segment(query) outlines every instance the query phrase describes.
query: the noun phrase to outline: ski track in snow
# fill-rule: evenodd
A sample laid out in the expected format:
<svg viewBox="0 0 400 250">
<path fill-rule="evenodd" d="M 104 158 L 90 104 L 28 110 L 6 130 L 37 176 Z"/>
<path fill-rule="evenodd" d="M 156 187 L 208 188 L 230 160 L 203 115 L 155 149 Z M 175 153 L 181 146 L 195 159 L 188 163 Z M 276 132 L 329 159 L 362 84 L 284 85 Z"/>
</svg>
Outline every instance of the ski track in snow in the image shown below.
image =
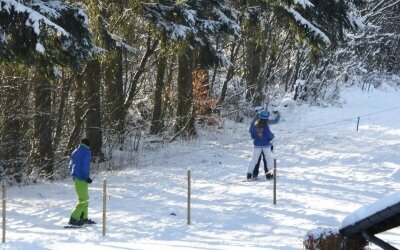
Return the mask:
<svg viewBox="0 0 400 250">
<path fill-rule="evenodd" d="M 357 119 L 315 128 L 310 127 L 384 110 L 396 106 L 400 97 L 400 92 L 377 90 L 366 94 L 354 89 L 346 92 L 347 103 L 341 108 L 331 107 L 325 108 L 296 106 L 289 110 L 282 109 L 282 118 L 280 123 L 270 126 L 276 138 L 274 142 L 274 154 L 278 162 L 277 205 L 272 204 L 272 181 L 243 182 L 252 152 L 252 143 L 248 138 L 248 122 L 239 125 L 226 120 L 223 131 L 211 132 L 206 128 L 199 131 L 199 140 L 184 142 L 175 142 L 169 145 L 143 149 L 135 162 L 130 162 L 132 157 L 121 158 L 119 164 L 132 166 L 124 170 L 111 172 L 98 171 L 92 166 L 93 172 L 99 172 L 89 190 L 90 199 L 89 216 L 99 224 L 79 229 L 64 229 L 76 200 L 72 180 L 9 188 L 7 205 L 7 243 L 1 245 L 1 249 L 69 249 L 123 250 L 134 249 L 278 249 L 284 250 L 303 249 L 302 240 L 307 231 L 319 227 L 338 228 L 346 215 L 391 193 L 398 191 L 400 178 L 394 174 L 400 169 L 400 108 L 361 118 L 358 133 L 356 129 Z M 188 167 L 192 172 L 192 196 L 191 225 L 186 225 L 187 180 L 186 176 Z M 107 178 L 107 236 L 102 236 L 102 178 Z M 377 236 L 400 248 L 400 228 Z M 173 154 L 190 151 L 194 153 L 180 154 L 174 157 Z M 380 249 L 372 244 L 370 249 Z M 106 168 L 104 162 L 99 168 Z"/>
</svg>

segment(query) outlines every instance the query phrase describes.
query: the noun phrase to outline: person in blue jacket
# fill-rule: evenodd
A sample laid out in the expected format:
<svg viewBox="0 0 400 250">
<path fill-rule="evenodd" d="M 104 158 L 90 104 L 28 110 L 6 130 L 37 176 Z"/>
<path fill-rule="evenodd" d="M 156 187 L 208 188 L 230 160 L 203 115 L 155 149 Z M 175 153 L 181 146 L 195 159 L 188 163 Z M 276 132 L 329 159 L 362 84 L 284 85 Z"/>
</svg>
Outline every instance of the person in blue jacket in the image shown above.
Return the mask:
<svg viewBox="0 0 400 250">
<path fill-rule="evenodd" d="M 249 131 L 254 143 L 254 147 L 252 159 L 248 167 L 247 175 L 247 179 L 253 178 L 254 169 L 262 153 L 267 160 L 267 166 L 273 166 L 273 161 L 272 150 L 270 141 L 274 138 L 274 134 L 271 131 L 268 125 L 268 120 L 269 114 L 267 110 L 262 110 L 258 115 L 258 119 L 251 125 Z M 272 179 L 272 174 L 267 171 L 266 176 L 267 179 Z"/>
<path fill-rule="evenodd" d="M 89 201 L 88 188 L 88 184 L 92 183 L 92 179 L 90 177 L 90 167 L 91 157 L 90 142 L 87 138 L 83 138 L 78 148 L 74 150 L 71 157 L 70 166 L 70 170 L 74 183 L 76 193 L 78 197 L 78 201 L 70 217 L 69 225 L 81 226 L 84 224 L 95 224 L 95 222 L 88 218 L 88 205 Z"/>
<path fill-rule="evenodd" d="M 256 178 L 258 177 L 260 164 L 262 158 L 264 165 L 264 169 L 265 173 L 268 173 L 269 171 L 267 164 L 266 159 L 263 152 L 261 152 L 261 155 L 260 155 L 256 164 L 253 171 L 252 178 Z M 251 134 L 251 129 L 255 122 L 259 119 L 259 115 L 261 111 L 265 110 L 264 107 L 260 106 L 255 108 L 256 115 L 250 125 L 249 131 Z M 269 112 L 268 115 L 268 123 L 269 125 L 278 123 L 280 119 L 280 115 L 278 111 L 273 111 L 274 115 L 275 113 L 276 115 L 274 119 L 269 119 Z M 273 151 L 273 146 L 271 143 L 271 151 Z"/>
</svg>

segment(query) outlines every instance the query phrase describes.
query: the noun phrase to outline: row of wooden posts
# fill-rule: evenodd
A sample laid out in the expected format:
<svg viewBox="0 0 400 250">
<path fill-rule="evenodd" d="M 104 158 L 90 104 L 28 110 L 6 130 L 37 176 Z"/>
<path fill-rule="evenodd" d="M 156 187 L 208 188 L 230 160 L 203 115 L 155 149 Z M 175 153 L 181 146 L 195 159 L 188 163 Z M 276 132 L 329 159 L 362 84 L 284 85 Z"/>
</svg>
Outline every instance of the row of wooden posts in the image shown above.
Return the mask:
<svg viewBox="0 0 400 250">
<path fill-rule="evenodd" d="M 4 183 L 2 187 L 3 192 L 2 197 L 2 242 L 5 243 L 6 239 L 6 186 Z M 187 224 L 190 225 L 191 223 L 191 171 L 189 168 L 187 171 Z M 107 194 L 106 179 L 103 179 L 103 194 L 102 192 L 103 197 L 102 226 L 102 235 L 106 237 L 106 220 Z M 273 204 L 276 205 L 276 169 L 277 165 L 276 163 L 276 159 L 274 159 L 273 180 Z"/>
<path fill-rule="evenodd" d="M 3 190 L 2 199 L 2 242 L 5 243 L 6 235 L 6 187 L 3 183 L 2 190 Z M 187 194 L 187 224 L 190 225 L 191 213 L 191 171 L 192 170 L 188 169 L 187 174 L 188 193 Z M 102 235 L 105 236 L 106 234 L 106 203 L 107 199 L 106 184 L 106 179 L 103 179 L 103 220 Z M 276 159 L 274 159 L 273 180 L 273 204 L 276 205 L 276 170 L 277 168 Z M 359 129 L 360 117 L 358 117 L 357 122 L 357 132 Z"/>
</svg>

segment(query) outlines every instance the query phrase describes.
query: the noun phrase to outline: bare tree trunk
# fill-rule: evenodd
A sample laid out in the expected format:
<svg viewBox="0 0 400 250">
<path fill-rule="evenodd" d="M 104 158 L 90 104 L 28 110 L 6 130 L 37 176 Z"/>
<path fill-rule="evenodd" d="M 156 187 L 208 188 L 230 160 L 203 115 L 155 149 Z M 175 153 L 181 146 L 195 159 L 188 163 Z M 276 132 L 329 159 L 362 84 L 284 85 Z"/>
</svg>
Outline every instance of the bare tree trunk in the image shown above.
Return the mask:
<svg viewBox="0 0 400 250">
<path fill-rule="evenodd" d="M 86 117 L 86 136 L 90 141 L 91 145 L 90 145 L 92 152 L 93 156 L 99 156 L 103 159 L 102 146 L 102 129 L 101 116 L 100 93 L 100 83 L 101 79 L 100 74 L 100 63 L 98 59 L 94 59 L 89 61 L 86 68 L 84 76 L 84 80 L 86 89 L 85 93 L 86 99 L 88 103 L 88 109 Z"/>
<path fill-rule="evenodd" d="M 87 106 L 85 100 L 83 93 L 84 84 L 83 83 L 83 75 L 78 73 L 74 76 L 75 78 L 75 94 L 74 101 L 74 126 L 69 138 L 65 155 L 70 155 L 74 148 L 79 144 L 83 125 L 86 114 L 84 110 L 86 109 L 85 106 Z"/>
<path fill-rule="evenodd" d="M 226 96 L 227 88 L 229 81 L 233 78 L 235 69 L 234 61 L 238 54 L 240 47 L 240 45 L 235 43 L 233 43 L 230 51 L 230 60 L 232 63 L 231 67 L 230 65 L 226 74 L 226 77 L 223 84 L 217 103 L 217 105 L 221 105 L 224 101 Z"/>
<path fill-rule="evenodd" d="M 194 113 L 193 92 L 192 77 L 193 65 L 194 53 L 192 49 L 187 42 L 182 42 L 180 50 L 178 56 L 178 73 L 177 82 L 178 86 L 177 93 L 177 109 L 176 118 L 177 120 L 175 130 L 183 136 L 187 137 L 196 135 Z"/>
<path fill-rule="evenodd" d="M 121 144 L 124 140 L 123 136 L 125 131 L 124 101 L 124 97 L 123 64 L 123 53 L 122 49 L 118 48 L 118 49 L 110 53 L 106 58 L 102 65 L 104 70 L 104 87 L 105 85 L 104 106 L 106 119 L 108 126 L 116 130 L 116 131 Z"/>
<path fill-rule="evenodd" d="M 162 117 L 166 118 L 167 117 L 174 117 L 175 103 L 174 101 L 175 91 L 173 91 L 173 85 L 175 72 L 176 66 L 175 68 L 177 58 L 175 57 L 169 59 L 167 66 L 166 80 L 164 81 L 163 94 L 163 102 L 162 113 Z"/>
<path fill-rule="evenodd" d="M 164 85 L 164 79 L 166 68 L 167 60 L 165 56 L 166 55 L 161 54 L 157 65 L 157 70 L 156 87 L 154 95 L 154 104 L 151 124 L 150 131 L 151 134 L 157 134 L 161 131 L 163 127 L 162 106 L 162 96 Z"/>
<path fill-rule="evenodd" d="M 56 128 L 54 142 L 54 150 L 57 151 L 57 149 L 60 145 L 61 138 L 64 125 L 65 112 L 67 97 L 68 99 L 71 83 L 71 79 L 65 77 L 65 73 L 63 72 L 61 80 L 61 86 L 62 84 L 61 91 L 60 104 L 58 109 L 57 116 Z"/>
<path fill-rule="evenodd" d="M 51 95 L 52 93 L 52 84 L 47 70 L 43 64 L 36 67 L 32 79 L 34 87 L 34 105 L 35 109 L 34 116 L 34 164 L 41 169 L 41 173 L 47 178 L 52 178 L 54 159 L 52 137 L 53 126 L 51 117 L 52 103 Z"/>
<path fill-rule="evenodd" d="M 130 89 L 128 93 L 128 97 L 126 99 L 124 103 L 124 116 L 125 118 L 128 112 L 128 111 L 131 106 L 137 91 L 137 86 L 141 77 L 145 71 L 146 69 L 147 62 L 150 57 L 154 52 L 157 47 L 159 42 L 158 40 L 152 41 L 150 34 L 148 34 L 147 47 L 147 49 L 141 60 L 139 67 L 134 76 L 132 80 Z"/>
<path fill-rule="evenodd" d="M 259 77 L 261 66 L 261 62 L 260 55 L 261 51 L 260 47 L 255 40 L 257 36 L 255 34 L 259 31 L 259 27 L 258 23 L 249 21 L 246 29 L 248 38 L 245 44 L 245 69 L 246 67 L 244 78 L 245 76 L 246 86 L 248 90 L 246 94 L 246 101 L 250 101 L 253 99 L 256 92 L 256 89 L 260 89 L 261 82 L 259 82 Z M 256 99 L 258 100 L 253 100 L 253 102 L 260 102 L 260 100 Z"/>
</svg>

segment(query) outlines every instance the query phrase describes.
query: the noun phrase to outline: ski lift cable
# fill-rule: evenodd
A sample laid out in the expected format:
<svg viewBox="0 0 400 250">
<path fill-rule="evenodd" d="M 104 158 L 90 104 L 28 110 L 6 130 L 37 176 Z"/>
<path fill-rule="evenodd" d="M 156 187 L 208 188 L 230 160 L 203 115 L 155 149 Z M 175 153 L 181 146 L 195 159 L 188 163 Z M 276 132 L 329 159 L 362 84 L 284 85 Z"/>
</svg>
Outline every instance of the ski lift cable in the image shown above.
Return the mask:
<svg viewBox="0 0 400 250">
<path fill-rule="evenodd" d="M 359 117 L 365 117 L 374 115 L 398 109 L 400 109 L 400 106 L 396 106 L 398 107 L 394 107 L 376 112 L 362 115 L 360 116 L 356 116 L 336 121 L 334 121 L 309 127 L 295 130 L 280 130 L 280 132 L 285 132 L 289 133 L 302 131 L 317 128 L 328 126 L 339 123 L 351 121 L 358 118 Z M 159 160 L 163 160 L 173 158 L 177 156 L 179 156 L 210 149 L 208 148 L 210 147 L 205 147 L 197 149 L 181 152 L 162 157 L 146 159 L 136 162 L 137 164 Z M 252 139 L 242 139 L 222 144 L 218 144 L 217 146 L 222 148 L 246 141 L 250 141 Z"/>
</svg>

